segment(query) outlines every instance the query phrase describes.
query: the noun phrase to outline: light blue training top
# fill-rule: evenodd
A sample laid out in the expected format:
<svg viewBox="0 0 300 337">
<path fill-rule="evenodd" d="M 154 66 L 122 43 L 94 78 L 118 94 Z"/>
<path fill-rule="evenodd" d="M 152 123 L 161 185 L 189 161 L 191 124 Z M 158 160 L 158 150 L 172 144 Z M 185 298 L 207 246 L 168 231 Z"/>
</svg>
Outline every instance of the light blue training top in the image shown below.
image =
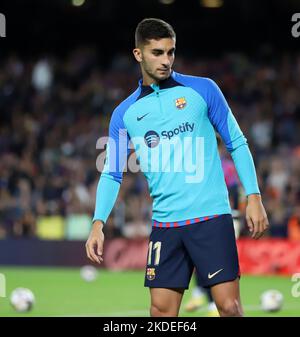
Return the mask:
<svg viewBox="0 0 300 337">
<path fill-rule="evenodd" d="M 106 221 L 115 203 L 122 180 L 123 171 L 130 151 L 129 144 L 133 145 L 142 171 L 147 179 L 150 194 L 153 200 L 152 216 L 153 220 L 171 227 L 175 224 L 184 225 L 185 220 L 231 213 L 227 189 L 218 151 L 215 130 L 219 133 L 232 157 L 240 179 L 247 195 L 260 193 L 257 180 L 254 163 L 245 138 L 221 91 L 215 82 L 207 78 L 190 76 L 177 73 L 173 71 L 170 77 L 157 85 L 143 86 L 141 80 L 137 89 L 114 110 L 110 123 L 105 165 L 98 184 L 97 190 L 94 220 Z"/>
</svg>

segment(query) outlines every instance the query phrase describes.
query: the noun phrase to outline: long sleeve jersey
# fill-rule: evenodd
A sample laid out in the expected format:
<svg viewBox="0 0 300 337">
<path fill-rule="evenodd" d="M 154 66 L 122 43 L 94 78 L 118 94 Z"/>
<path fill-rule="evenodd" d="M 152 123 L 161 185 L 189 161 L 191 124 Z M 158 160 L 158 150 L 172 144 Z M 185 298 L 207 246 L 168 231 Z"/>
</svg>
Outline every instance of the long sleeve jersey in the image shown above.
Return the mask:
<svg viewBox="0 0 300 337">
<path fill-rule="evenodd" d="M 184 75 L 173 71 L 170 77 L 156 85 L 144 86 L 140 79 L 138 88 L 114 110 L 111 118 L 105 164 L 98 184 L 94 220 L 106 221 L 116 200 L 122 179 L 124 168 L 127 168 L 127 158 L 130 152 L 130 145 L 134 149 L 141 169 L 147 180 L 150 194 L 153 200 L 152 215 L 152 225 L 162 227 L 175 227 L 201 221 L 223 214 L 231 213 L 227 188 L 218 151 L 215 130 L 219 133 L 232 157 L 240 179 L 247 195 L 260 193 L 257 181 L 254 163 L 245 138 L 221 91 L 215 82 L 207 78 Z"/>
</svg>

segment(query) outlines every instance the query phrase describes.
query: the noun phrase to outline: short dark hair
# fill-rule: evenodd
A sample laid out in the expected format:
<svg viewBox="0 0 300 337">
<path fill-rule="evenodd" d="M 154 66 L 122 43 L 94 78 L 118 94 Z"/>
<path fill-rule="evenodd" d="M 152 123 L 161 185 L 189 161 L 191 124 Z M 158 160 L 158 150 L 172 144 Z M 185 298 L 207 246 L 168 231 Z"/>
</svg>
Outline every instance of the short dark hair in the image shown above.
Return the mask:
<svg viewBox="0 0 300 337">
<path fill-rule="evenodd" d="M 171 25 L 164 21 L 160 19 L 154 18 L 145 18 L 138 24 L 135 33 L 135 43 L 136 47 L 147 44 L 149 39 L 153 39 L 158 40 L 164 38 L 176 38 L 176 35 L 174 30 Z"/>
</svg>

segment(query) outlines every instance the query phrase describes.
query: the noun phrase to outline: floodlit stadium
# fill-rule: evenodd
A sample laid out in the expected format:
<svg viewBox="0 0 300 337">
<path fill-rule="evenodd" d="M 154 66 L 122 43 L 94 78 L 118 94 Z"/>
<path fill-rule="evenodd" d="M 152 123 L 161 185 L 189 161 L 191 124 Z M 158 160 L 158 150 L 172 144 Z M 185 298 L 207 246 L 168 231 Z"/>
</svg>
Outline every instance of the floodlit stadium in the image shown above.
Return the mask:
<svg viewBox="0 0 300 337">
<path fill-rule="evenodd" d="M 235 275 L 241 274 L 239 286 L 244 316 L 257 317 L 300 316 L 300 13 L 300 2 L 295 0 L 279 1 L 181 0 L 113 1 L 73 0 L 31 1 L 3 0 L 0 5 L 0 317 L 147 317 L 151 316 L 149 289 L 143 285 L 160 281 L 159 262 L 165 263 L 165 241 L 149 241 L 150 232 L 188 230 L 204 224 L 221 222 L 226 199 L 232 211 L 232 220 L 239 262 Z M 139 52 L 132 53 L 136 46 L 135 28 L 145 18 L 159 18 L 171 24 L 176 32 L 176 50 L 168 46 L 168 61 L 175 55 L 175 63 L 158 70 L 163 74 L 170 71 L 170 76 L 146 85 L 139 66 Z M 225 269 L 211 262 L 218 258 L 213 253 L 221 248 L 222 240 L 202 261 L 203 265 L 216 266 L 208 271 L 208 280 L 203 281 L 200 261 L 198 268 L 186 261 L 191 277 L 188 289 L 184 292 L 179 312 L 180 317 L 217 317 L 220 313 L 212 300 L 217 291 L 210 293 L 205 289 L 225 282 Z M 196 131 L 201 138 L 195 153 L 201 152 L 196 180 L 182 179 L 178 157 L 171 161 L 165 156 L 179 147 L 177 140 L 193 136 Z M 252 194 L 260 196 L 270 224 L 258 240 L 252 238 L 248 201 Z M 123 157 L 116 159 L 116 173 L 112 168 L 112 148 L 120 149 L 119 138 L 113 147 L 107 137 L 115 130 L 124 126 L 132 136 L 141 125 L 141 137 L 132 137 L 122 170 L 118 170 Z M 95 221 L 104 221 L 103 232 L 105 237 L 101 264 L 93 263 L 88 257 L 86 242 L 91 235 Z M 249 152 L 237 156 L 237 148 L 249 147 L 255 167 L 256 177 L 249 167 Z M 230 113 L 223 118 L 215 115 L 228 104 L 242 132 L 242 137 Z M 197 126 L 192 108 L 208 111 L 203 123 Z M 224 186 L 229 195 L 211 201 L 208 195 Z M 181 73 L 206 78 L 199 85 Z M 160 110 L 156 110 L 155 95 L 162 95 Z M 98 184 L 103 170 L 107 182 L 100 188 Z M 181 148 L 188 153 L 194 144 L 192 140 Z M 211 145 L 206 146 L 207 132 L 213 132 Z M 195 214 L 196 207 L 209 209 L 208 213 Z M 216 164 L 222 171 L 222 175 L 213 175 Z M 163 47 L 157 45 L 154 56 L 158 57 Z M 202 193 L 201 184 L 212 185 Z M 170 110 L 164 111 L 163 104 L 170 105 Z M 123 100 L 140 88 L 128 101 Z M 214 127 L 206 129 L 208 119 Z M 160 167 L 160 157 L 167 158 Z M 231 281 L 231 274 L 226 275 L 226 282 Z M 98 258 L 97 247 L 91 247 Z M 178 253 L 178 246 L 170 255 Z M 171 277 L 177 280 L 177 271 Z"/>
</svg>

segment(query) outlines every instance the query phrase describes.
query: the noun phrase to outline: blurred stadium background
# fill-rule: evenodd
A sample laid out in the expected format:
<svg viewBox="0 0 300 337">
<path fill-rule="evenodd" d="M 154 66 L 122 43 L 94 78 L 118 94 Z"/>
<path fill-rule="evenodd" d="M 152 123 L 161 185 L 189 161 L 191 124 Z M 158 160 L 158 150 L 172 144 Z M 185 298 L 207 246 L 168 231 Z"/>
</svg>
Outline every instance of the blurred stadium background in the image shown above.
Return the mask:
<svg viewBox="0 0 300 337">
<path fill-rule="evenodd" d="M 143 269 L 146 261 L 147 239 L 150 230 L 151 202 L 143 174 L 126 172 L 117 203 L 105 229 L 105 263 L 94 282 L 83 282 L 79 272 L 81 266 L 89 264 L 85 254 L 84 244 L 90 230 L 99 173 L 96 169 L 96 161 L 100 152 L 96 147 L 97 140 L 108 133 L 108 124 L 112 111 L 135 87 L 140 76 L 139 69 L 131 54 L 134 43 L 134 30 L 138 22 L 145 17 L 159 17 L 171 23 L 177 33 L 177 55 L 174 68 L 180 72 L 213 78 L 221 87 L 248 140 L 256 165 L 261 190 L 270 221 L 270 230 L 259 242 L 249 239 L 244 219 L 245 197 L 233 170 L 229 156 L 220 148 L 232 204 L 238 212 L 237 223 L 240 235 L 238 242 L 242 274 L 241 289 L 246 316 L 262 316 L 267 315 L 300 316 L 300 297 L 292 296 L 292 287 L 298 285 L 290 277 L 300 271 L 300 40 L 291 35 L 293 13 L 300 12 L 300 0 L 275 1 L 193 0 L 148 0 L 140 1 L 68 0 L 36 1 L 1 0 L 0 10 L 7 18 L 6 38 L 0 38 L 0 273 L 6 277 L 6 297 L 0 297 L 0 316 L 21 316 L 9 306 L 9 295 L 15 287 L 29 287 L 36 295 L 36 306 L 25 316 L 148 316 L 148 289 L 143 287 Z M 280 290 L 285 298 L 283 309 L 274 315 L 262 312 L 259 305 L 259 296 L 265 290 L 274 288 Z M 205 316 L 205 309 L 189 314 L 182 309 L 181 315 Z M 183 302 L 188 301 L 190 290 L 185 295 Z"/>
</svg>

